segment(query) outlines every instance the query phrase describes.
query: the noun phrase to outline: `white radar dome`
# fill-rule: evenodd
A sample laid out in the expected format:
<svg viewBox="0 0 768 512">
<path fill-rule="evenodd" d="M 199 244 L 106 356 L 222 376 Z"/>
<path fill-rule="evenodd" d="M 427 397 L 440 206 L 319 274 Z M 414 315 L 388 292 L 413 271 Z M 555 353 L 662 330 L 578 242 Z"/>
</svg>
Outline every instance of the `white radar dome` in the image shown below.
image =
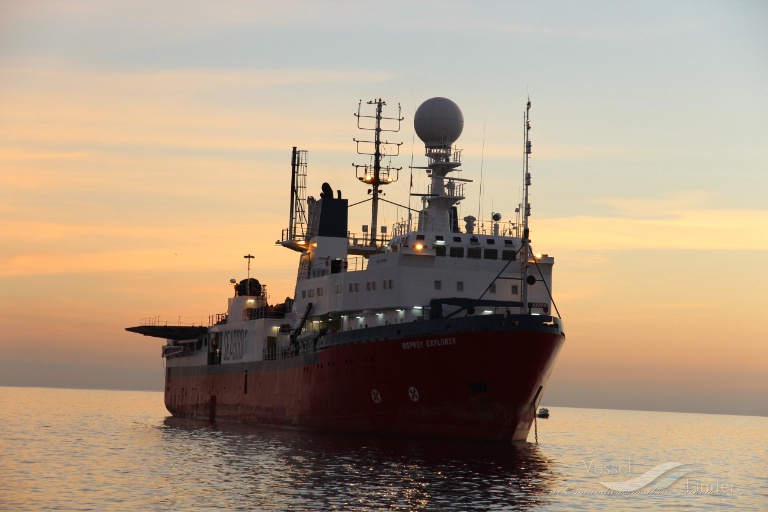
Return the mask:
<svg viewBox="0 0 768 512">
<path fill-rule="evenodd" d="M 434 97 L 423 102 L 418 108 L 414 116 L 414 128 L 417 134 L 427 147 L 438 147 L 449 148 L 458 139 L 462 132 L 464 123 L 463 114 L 457 105 L 449 99 L 441 97 Z"/>
</svg>

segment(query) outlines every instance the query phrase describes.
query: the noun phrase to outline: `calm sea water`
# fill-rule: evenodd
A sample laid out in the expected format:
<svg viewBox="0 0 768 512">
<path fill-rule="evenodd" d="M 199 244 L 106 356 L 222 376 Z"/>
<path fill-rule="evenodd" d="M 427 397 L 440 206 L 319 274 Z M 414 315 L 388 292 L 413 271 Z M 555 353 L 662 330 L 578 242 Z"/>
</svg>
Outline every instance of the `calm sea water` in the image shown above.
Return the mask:
<svg viewBox="0 0 768 512">
<path fill-rule="evenodd" d="M 1 387 L 0 396 L 0 509 L 5 510 L 312 510 L 394 509 L 399 510 L 768 510 L 768 418 L 563 408 L 551 408 L 551 419 L 538 420 L 539 444 L 497 445 L 398 440 L 282 431 L 234 425 L 218 425 L 168 418 L 161 393 Z M 637 490 L 611 490 L 602 483 L 632 488 Z"/>
</svg>

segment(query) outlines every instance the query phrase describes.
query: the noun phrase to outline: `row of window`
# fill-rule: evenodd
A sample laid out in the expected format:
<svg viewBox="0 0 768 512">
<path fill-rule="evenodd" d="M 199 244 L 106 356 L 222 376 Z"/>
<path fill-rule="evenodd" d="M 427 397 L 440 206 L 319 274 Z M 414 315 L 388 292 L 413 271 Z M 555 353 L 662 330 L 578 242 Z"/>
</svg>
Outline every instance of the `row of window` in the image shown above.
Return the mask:
<svg viewBox="0 0 768 512">
<path fill-rule="evenodd" d="M 319 297 L 323 295 L 323 287 L 319 287 L 315 289 L 301 290 L 301 299 L 312 298 L 316 295 Z M 383 289 L 393 289 L 394 287 L 393 279 L 386 279 L 382 281 Z M 360 283 L 349 283 L 349 293 L 359 292 L 360 288 Z M 368 281 L 366 284 L 366 291 L 375 291 L 377 286 L 376 281 Z M 342 292 L 342 288 L 341 284 L 334 284 L 334 293 L 338 294 Z"/>
<path fill-rule="evenodd" d="M 313 298 L 316 293 L 319 298 L 323 295 L 323 288 L 319 287 L 315 289 L 302 290 L 301 295 L 302 299 Z M 349 293 L 359 292 L 360 287 L 360 283 L 349 283 Z M 393 279 L 382 280 L 383 289 L 393 289 Z M 376 281 L 368 281 L 366 284 L 366 291 L 376 291 Z M 456 281 L 456 292 L 464 292 L 464 281 Z M 434 280 L 434 290 L 442 290 L 442 280 Z M 487 291 L 492 294 L 496 294 L 496 283 L 492 283 Z M 511 285 L 511 293 L 516 296 L 519 292 L 518 285 Z M 334 284 L 334 293 L 337 294 L 341 293 L 342 288 L 340 284 Z"/>
<path fill-rule="evenodd" d="M 311 298 L 315 297 L 315 293 L 316 291 L 318 297 L 322 296 L 323 294 L 323 288 L 321 287 L 315 288 L 317 289 L 302 290 L 301 295 L 302 295 L 302 299 Z"/>
<path fill-rule="evenodd" d="M 456 292 L 464 292 L 464 281 L 456 281 Z M 442 280 L 434 280 L 434 290 L 442 290 Z M 492 283 L 487 291 L 491 294 L 496 294 L 496 283 Z M 519 293 L 519 289 L 518 285 L 511 285 L 511 291 L 512 295 L 516 295 Z"/>
<path fill-rule="evenodd" d="M 446 256 L 446 252 L 449 257 L 456 257 L 458 258 L 465 257 L 465 248 L 466 250 L 466 258 L 485 259 L 495 260 L 499 258 L 499 252 L 501 252 L 501 260 L 516 260 L 516 251 L 512 250 L 484 249 L 477 247 L 471 247 L 467 248 L 463 247 L 457 247 L 435 246 L 435 251 L 437 256 Z"/>
<path fill-rule="evenodd" d="M 469 241 L 474 244 L 478 244 L 481 242 L 477 236 L 470 236 Z M 496 240 L 492 238 L 485 239 L 486 244 L 491 245 L 496 245 Z M 453 236 L 453 242 L 463 243 L 463 240 L 461 236 Z M 435 240 L 439 242 L 445 242 L 443 235 L 436 235 Z M 512 240 L 506 239 L 504 241 L 504 245 L 511 246 L 515 243 Z M 417 240 L 426 240 L 426 236 L 422 234 L 417 234 L 416 237 Z"/>
<path fill-rule="evenodd" d="M 382 281 L 382 285 L 383 289 L 393 289 L 394 287 L 392 279 L 386 279 Z M 375 291 L 377 286 L 376 281 L 367 281 L 366 284 L 366 291 Z M 349 292 L 359 292 L 359 283 L 349 283 Z"/>
</svg>

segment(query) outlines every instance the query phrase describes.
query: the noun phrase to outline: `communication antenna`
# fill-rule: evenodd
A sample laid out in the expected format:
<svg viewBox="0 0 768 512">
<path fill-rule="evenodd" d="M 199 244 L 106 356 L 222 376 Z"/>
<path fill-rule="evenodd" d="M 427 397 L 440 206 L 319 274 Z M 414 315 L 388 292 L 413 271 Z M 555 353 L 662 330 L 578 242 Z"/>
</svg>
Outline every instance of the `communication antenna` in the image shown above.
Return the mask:
<svg viewBox="0 0 768 512">
<path fill-rule="evenodd" d="M 523 228 L 521 264 L 522 288 L 522 299 L 524 312 L 529 311 L 528 298 L 528 283 L 530 243 L 529 236 L 529 229 L 528 220 L 530 216 L 529 189 L 531 182 L 531 177 L 529 171 L 529 156 L 531 152 L 532 145 L 529 137 L 529 133 L 531 128 L 529 112 L 531 107 L 531 102 L 529 96 L 524 117 L 524 195 L 521 214 L 522 218 Z"/>
<path fill-rule="evenodd" d="M 250 281 L 250 272 L 251 260 L 255 258 L 256 257 L 250 254 L 243 256 L 246 260 L 247 258 L 247 277 Z"/>
<path fill-rule="evenodd" d="M 411 201 L 411 197 L 413 194 L 413 168 L 414 154 L 415 132 L 412 136 L 412 141 L 411 162 L 409 167 L 410 171 L 410 182 L 409 186 L 408 207 L 408 221 L 407 228 L 410 233 L 412 226 L 412 218 Z"/>
<path fill-rule="evenodd" d="M 483 186 L 484 182 L 483 181 L 484 154 L 484 150 L 486 133 L 486 124 L 484 121 L 483 133 L 483 137 L 481 153 L 480 179 L 479 193 L 478 214 L 478 218 L 482 220 L 482 207 L 484 187 Z"/>
<path fill-rule="evenodd" d="M 399 156 L 399 149 L 402 143 L 391 143 L 387 141 L 381 141 L 381 132 L 399 132 L 402 120 L 400 103 L 398 106 L 398 114 L 396 118 L 382 116 L 382 111 L 386 103 L 380 98 L 376 100 L 368 101 L 366 105 L 375 105 L 375 115 L 365 115 L 361 114 L 362 100 L 359 101 L 358 113 L 353 115 L 358 118 L 358 129 L 375 131 L 374 141 L 353 139 L 357 146 L 357 153 L 361 155 L 368 155 L 372 157 L 372 164 L 351 164 L 355 167 L 357 179 L 372 187 L 367 192 L 372 195 L 372 216 L 370 245 L 375 247 L 377 240 L 377 219 L 378 215 L 379 187 L 390 184 L 398 180 L 401 168 L 395 168 L 388 165 L 382 168 L 381 161 L 384 156 Z M 390 121 L 397 121 L 397 129 L 383 129 L 381 120 Z M 366 127 L 361 125 L 361 119 L 375 119 L 374 127 Z M 373 144 L 373 152 L 363 150 L 360 144 Z"/>
</svg>

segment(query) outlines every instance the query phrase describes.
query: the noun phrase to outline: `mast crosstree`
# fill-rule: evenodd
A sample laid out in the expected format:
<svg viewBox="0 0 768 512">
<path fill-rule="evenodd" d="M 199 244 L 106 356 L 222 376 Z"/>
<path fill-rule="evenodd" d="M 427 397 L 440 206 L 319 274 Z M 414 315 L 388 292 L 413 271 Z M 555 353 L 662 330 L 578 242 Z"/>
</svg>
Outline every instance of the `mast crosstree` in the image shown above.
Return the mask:
<svg viewBox="0 0 768 512">
<path fill-rule="evenodd" d="M 399 156 L 399 149 L 403 142 L 393 143 L 381 140 L 381 132 L 399 132 L 402 120 L 400 103 L 398 106 L 398 116 L 395 118 L 382 116 L 382 111 L 386 103 L 380 98 L 376 100 L 368 101 L 366 105 L 375 105 L 375 115 L 362 115 L 362 99 L 359 103 L 358 113 L 354 114 L 358 119 L 358 129 L 374 131 L 374 141 L 353 139 L 357 146 L 357 154 L 372 156 L 372 164 L 352 164 L 356 169 L 356 177 L 364 183 L 372 187 L 367 191 L 372 197 L 372 211 L 371 232 L 369 245 L 376 246 L 377 242 L 378 206 L 380 187 L 397 181 L 401 167 L 396 168 L 389 165 L 382 167 L 381 161 L 385 156 L 394 157 Z M 382 129 L 382 121 L 397 121 L 397 129 Z M 366 127 L 361 125 L 361 119 L 375 119 L 375 127 Z M 361 148 L 361 144 L 373 144 L 373 151 L 364 151 L 365 147 Z M 386 227 L 382 227 L 382 233 L 385 232 Z"/>
</svg>

